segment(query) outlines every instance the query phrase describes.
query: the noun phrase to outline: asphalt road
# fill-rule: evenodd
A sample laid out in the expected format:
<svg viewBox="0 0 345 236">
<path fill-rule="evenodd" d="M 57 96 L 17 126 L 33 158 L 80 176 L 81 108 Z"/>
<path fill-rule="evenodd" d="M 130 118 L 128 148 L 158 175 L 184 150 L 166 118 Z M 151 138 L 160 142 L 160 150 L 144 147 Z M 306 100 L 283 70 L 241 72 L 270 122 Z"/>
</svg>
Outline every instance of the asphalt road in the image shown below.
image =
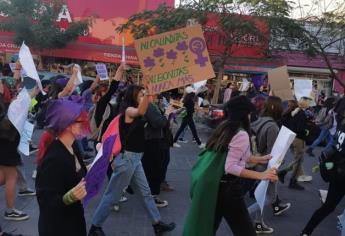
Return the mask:
<svg viewBox="0 0 345 236">
<path fill-rule="evenodd" d="M 278 186 L 281 199 L 292 204 L 291 209 L 281 216 L 273 216 L 270 207 L 265 212 L 265 219 L 267 224 L 274 228 L 273 236 L 298 236 L 301 230 L 307 222 L 312 214 L 321 204 L 318 191 L 320 188 L 327 189 L 327 184 L 323 182 L 318 174 L 312 174 L 311 171 L 312 166 L 316 163 L 316 159 L 306 155 L 304 165 L 306 172 L 313 175 L 313 182 L 302 184 L 307 188 L 303 191 L 290 190 L 286 184 Z M 186 139 L 190 141 L 186 144 L 182 144 L 182 148 L 173 148 L 171 151 L 171 160 L 168 172 L 168 181 L 175 188 L 175 192 L 165 193 L 161 193 L 161 198 L 169 201 L 169 206 L 160 210 L 163 220 L 168 222 L 172 221 L 176 222 L 177 226 L 175 230 L 167 235 L 174 236 L 178 236 L 182 235 L 184 219 L 190 204 L 189 196 L 190 172 L 199 151 L 197 145 L 191 141 L 190 132 L 187 132 Z M 134 195 L 128 195 L 129 200 L 121 205 L 119 212 L 112 212 L 104 225 L 104 230 L 107 235 L 112 236 L 145 236 L 154 235 L 150 220 L 143 207 L 140 200 Z M 26 236 L 34 236 L 38 235 L 37 226 L 39 212 L 35 197 L 18 197 L 16 203 L 17 208 L 24 211 L 30 215 L 30 219 L 26 221 L 16 222 L 5 221 L 1 216 L 0 223 L 6 231 L 13 231 L 16 233 L 21 233 Z M 341 234 L 336 228 L 336 216 L 342 213 L 345 206 L 343 201 L 337 209 L 318 226 L 313 235 L 318 236 L 334 236 Z M 24 159 L 26 174 L 30 186 L 33 187 L 34 183 L 31 176 L 34 165 L 35 154 Z M 99 196 L 95 198 L 85 210 L 85 214 L 89 228 L 93 212 L 99 201 Z M 218 231 L 216 235 L 232 235 L 231 231 L 224 222 Z M 4 192 L 4 188 L 0 187 L 0 211 L 2 215 L 5 209 Z M 204 141 L 211 131 L 203 126 L 199 126 L 199 133 Z M 33 140 L 37 142 L 40 132 L 36 130 Z M 287 160 L 291 159 L 291 153 L 288 153 Z M 320 151 L 319 147 L 316 152 Z"/>
</svg>

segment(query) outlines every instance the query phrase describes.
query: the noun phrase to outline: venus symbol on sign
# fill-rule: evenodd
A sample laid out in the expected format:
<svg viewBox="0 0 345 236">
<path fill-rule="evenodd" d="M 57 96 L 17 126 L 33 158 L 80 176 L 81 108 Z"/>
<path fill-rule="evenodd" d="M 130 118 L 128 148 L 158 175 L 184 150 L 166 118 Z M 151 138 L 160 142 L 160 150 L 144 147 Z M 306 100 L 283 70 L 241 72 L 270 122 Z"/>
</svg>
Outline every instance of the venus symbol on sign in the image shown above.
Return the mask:
<svg viewBox="0 0 345 236">
<path fill-rule="evenodd" d="M 206 66 L 206 62 L 208 61 L 208 57 L 204 57 L 203 54 L 206 48 L 206 44 L 204 40 L 200 37 L 196 37 L 192 38 L 189 44 L 189 49 L 190 47 L 191 52 L 197 55 L 197 58 L 195 59 L 195 63 L 200 65 L 202 67 Z"/>
</svg>

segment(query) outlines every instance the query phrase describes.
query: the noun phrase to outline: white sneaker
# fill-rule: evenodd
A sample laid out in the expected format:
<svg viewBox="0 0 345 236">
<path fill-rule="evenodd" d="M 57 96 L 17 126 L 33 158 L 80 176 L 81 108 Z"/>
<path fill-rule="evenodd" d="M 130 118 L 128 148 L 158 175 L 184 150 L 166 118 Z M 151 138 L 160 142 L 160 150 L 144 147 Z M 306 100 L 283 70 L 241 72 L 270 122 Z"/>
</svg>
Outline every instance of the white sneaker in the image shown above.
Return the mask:
<svg viewBox="0 0 345 236">
<path fill-rule="evenodd" d="M 178 148 L 182 147 L 181 146 L 180 144 L 176 143 L 175 144 L 174 142 L 173 147 Z"/>
<path fill-rule="evenodd" d="M 206 146 L 206 144 L 204 143 L 202 143 L 199 145 L 197 146 L 201 149 L 204 149 Z"/>
<path fill-rule="evenodd" d="M 121 202 L 125 202 L 129 199 L 127 197 L 123 196 L 122 195 L 119 201 L 119 202 L 123 203 Z"/>
<path fill-rule="evenodd" d="M 320 189 L 319 191 L 320 199 L 322 202 L 323 203 L 325 203 L 327 196 L 328 192 L 329 191 Z"/>
<path fill-rule="evenodd" d="M 308 182 L 312 181 L 312 176 L 302 175 L 298 177 L 297 180 L 299 182 Z"/>
<path fill-rule="evenodd" d="M 117 212 L 120 210 L 120 206 L 117 204 L 116 203 L 113 207 L 114 211 Z"/>
</svg>

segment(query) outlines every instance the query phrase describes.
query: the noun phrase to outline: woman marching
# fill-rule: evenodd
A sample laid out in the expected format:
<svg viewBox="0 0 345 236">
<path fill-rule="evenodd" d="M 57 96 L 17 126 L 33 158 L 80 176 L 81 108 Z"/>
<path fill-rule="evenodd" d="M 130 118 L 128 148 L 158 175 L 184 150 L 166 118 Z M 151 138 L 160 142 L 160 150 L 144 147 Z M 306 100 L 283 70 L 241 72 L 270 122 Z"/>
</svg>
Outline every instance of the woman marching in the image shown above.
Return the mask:
<svg viewBox="0 0 345 236">
<path fill-rule="evenodd" d="M 151 193 L 143 168 L 141 161 L 145 148 L 145 136 L 144 134 L 145 122 L 142 118 L 146 112 L 152 97 L 146 94 L 143 87 L 135 85 L 130 85 L 124 95 L 120 109 L 121 116 L 119 120 L 119 130 L 122 149 L 120 154 L 114 159 L 114 170 L 101 200 L 93 216 L 92 225 L 89 232 L 89 236 L 104 236 L 105 234 L 102 228 L 103 224 L 110 213 L 112 204 L 118 202 L 122 194 L 122 190 L 129 185 L 133 188 L 134 192 L 140 194 L 148 214 L 152 220 L 152 225 L 156 235 L 161 235 L 165 232 L 172 231 L 175 227 L 174 223 L 167 224 L 161 221 L 161 217 Z"/>
<path fill-rule="evenodd" d="M 200 154 L 197 164 L 193 167 L 192 176 L 191 194 L 192 198 L 192 205 L 185 224 L 183 236 L 206 236 L 215 235 L 223 217 L 224 217 L 235 236 L 252 236 L 256 235 L 255 231 L 244 201 L 244 186 L 243 181 L 246 179 L 255 179 L 276 181 L 278 179 L 276 175 L 275 170 L 271 169 L 261 172 L 252 171 L 245 168 L 246 162 L 261 163 L 267 163 L 271 156 L 251 156 L 249 135 L 250 125 L 250 113 L 256 109 L 245 96 L 240 96 L 230 100 L 225 105 L 225 114 L 226 118 L 217 128 L 207 143 L 206 150 Z"/>
<path fill-rule="evenodd" d="M 37 171 L 36 186 L 37 196 L 40 212 L 38 226 L 39 236 L 56 236 L 60 235 L 77 236 L 86 236 L 86 225 L 84 215 L 84 210 L 81 202 L 86 195 L 85 184 L 83 178 L 86 173 L 86 168 L 83 162 L 77 147 L 75 141 L 84 137 L 89 133 L 89 125 L 86 112 L 83 109 L 83 99 L 79 96 L 71 96 L 51 101 L 47 108 L 46 118 L 48 127 L 57 135 L 49 145 L 39 166 Z"/>
</svg>

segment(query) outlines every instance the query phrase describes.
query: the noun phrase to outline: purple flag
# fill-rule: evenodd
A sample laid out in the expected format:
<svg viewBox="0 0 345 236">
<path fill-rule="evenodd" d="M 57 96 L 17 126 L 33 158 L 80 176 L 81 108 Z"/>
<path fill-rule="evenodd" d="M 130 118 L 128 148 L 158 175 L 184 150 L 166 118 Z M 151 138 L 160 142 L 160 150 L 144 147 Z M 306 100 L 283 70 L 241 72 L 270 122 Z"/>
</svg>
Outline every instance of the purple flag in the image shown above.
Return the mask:
<svg viewBox="0 0 345 236">
<path fill-rule="evenodd" d="M 87 194 L 85 198 L 83 204 L 85 208 L 91 199 L 98 194 L 102 187 L 107 171 L 109 163 L 109 160 L 112 154 L 112 149 L 114 144 L 117 137 L 117 135 L 111 135 L 105 139 L 92 165 L 85 178 L 86 184 L 86 188 Z"/>
<path fill-rule="evenodd" d="M 262 85 L 264 85 L 264 79 L 265 75 L 258 74 L 260 75 L 255 75 L 255 76 L 251 78 L 251 80 L 253 83 L 256 89 L 259 90 Z"/>
</svg>

